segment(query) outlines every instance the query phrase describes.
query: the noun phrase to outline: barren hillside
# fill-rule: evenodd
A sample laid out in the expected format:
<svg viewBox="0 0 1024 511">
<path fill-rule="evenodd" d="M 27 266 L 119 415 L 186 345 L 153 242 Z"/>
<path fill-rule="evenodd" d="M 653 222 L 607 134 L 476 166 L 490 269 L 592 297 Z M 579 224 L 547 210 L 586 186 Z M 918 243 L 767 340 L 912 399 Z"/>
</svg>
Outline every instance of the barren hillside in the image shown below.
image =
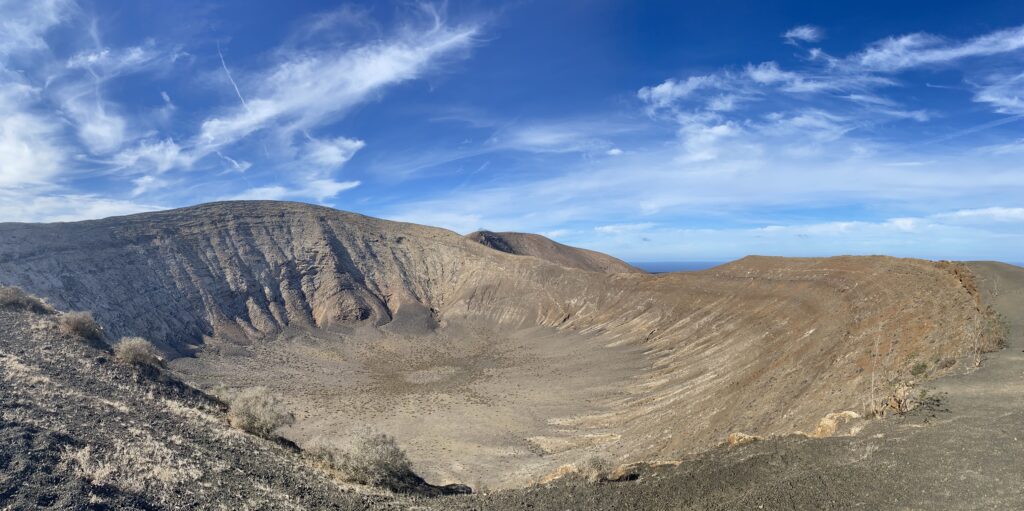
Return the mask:
<svg viewBox="0 0 1024 511">
<path fill-rule="evenodd" d="M 532 256 L 567 267 L 608 273 L 643 272 L 616 258 L 594 251 L 568 246 L 554 241 L 541 235 L 525 233 L 507 232 L 476 231 L 465 236 L 469 239 L 499 251 L 517 255 Z"/>
<path fill-rule="evenodd" d="M 390 497 L 352 493 L 351 485 L 342 485 L 314 467 L 294 449 L 228 427 L 222 403 L 178 381 L 173 375 L 150 367 L 131 367 L 116 363 L 110 352 L 92 347 L 58 329 L 58 316 L 0 306 L 0 508 L 7 510 L 63 509 L 401 509 Z"/>
<path fill-rule="evenodd" d="M 429 478 L 504 486 L 520 485 L 562 464 L 598 454 L 618 462 L 677 457 L 714 446 L 732 432 L 764 435 L 813 430 L 826 414 L 848 410 L 862 414 L 886 406 L 907 382 L 966 370 L 977 353 L 994 347 L 992 316 L 980 302 L 969 272 L 959 264 L 876 257 L 813 259 L 748 258 L 706 272 L 657 275 L 587 271 L 495 250 L 446 230 L 385 221 L 310 205 L 268 202 L 233 202 L 79 223 L 0 225 L 0 283 L 18 285 L 47 298 L 60 308 L 92 310 L 112 335 L 145 335 L 174 355 L 196 355 L 173 363 L 186 377 L 200 384 L 265 385 L 287 395 L 301 420 L 285 433 L 301 444 L 328 433 L 340 437 L 367 424 L 397 434 Z"/>
</svg>

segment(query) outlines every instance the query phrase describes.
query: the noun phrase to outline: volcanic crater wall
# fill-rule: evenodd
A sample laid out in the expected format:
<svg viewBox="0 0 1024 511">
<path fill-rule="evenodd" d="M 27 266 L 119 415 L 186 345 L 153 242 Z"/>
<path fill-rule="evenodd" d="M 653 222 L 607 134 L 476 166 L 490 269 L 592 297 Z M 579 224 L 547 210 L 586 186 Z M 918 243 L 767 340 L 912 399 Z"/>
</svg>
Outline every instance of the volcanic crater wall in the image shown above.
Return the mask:
<svg viewBox="0 0 1024 511">
<path fill-rule="evenodd" d="M 386 325 L 407 305 L 413 311 L 429 310 L 438 321 L 476 321 L 507 330 L 539 326 L 602 337 L 608 343 L 640 346 L 651 366 L 624 389 L 629 395 L 608 415 L 565 418 L 565 425 L 626 439 L 624 446 L 651 457 L 720 441 L 723 431 L 742 430 L 765 434 L 805 429 L 824 414 L 841 409 L 860 409 L 910 376 L 911 363 L 926 363 L 930 375 L 963 368 L 970 354 L 992 346 L 992 314 L 980 307 L 960 265 L 880 257 L 812 259 L 748 258 L 709 271 L 684 274 L 602 273 L 564 267 L 535 257 L 504 254 L 446 230 L 380 220 L 305 204 L 269 202 L 231 202 L 87 222 L 48 224 L 0 224 L 0 284 L 17 285 L 45 297 L 62 309 L 91 310 L 113 335 L 144 335 L 171 353 L 188 354 L 207 336 L 258 338 L 287 326 L 322 327 L 359 322 Z M 663 426 L 687 429 L 687 435 L 665 435 Z"/>
</svg>

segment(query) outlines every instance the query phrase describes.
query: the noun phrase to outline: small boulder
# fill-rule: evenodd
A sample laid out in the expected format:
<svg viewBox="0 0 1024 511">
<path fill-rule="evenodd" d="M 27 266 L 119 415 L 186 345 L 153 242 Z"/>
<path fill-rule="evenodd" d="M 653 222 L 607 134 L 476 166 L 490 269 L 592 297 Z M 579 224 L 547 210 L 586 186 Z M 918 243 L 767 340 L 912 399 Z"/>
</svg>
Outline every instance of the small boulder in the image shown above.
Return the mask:
<svg viewBox="0 0 1024 511">
<path fill-rule="evenodd" d="M 751 435 L 740 432 L 734 432 L 729 434 L 727 440 L 728 446 L 738 446 L 748 444 L 757 441 L 762 440 L 761 436 Z"/>
<path fill-rule="evenodd" d="M 826 438 L 835 435 L 840 426 L 854 420 L 859 419 L 862 417 L 859 413 L 852 411 L 844 411 L 842 412 L 834 412 L 828 414 L 820 420 L 814 431 L 807 435 L 812 438 Z"/>
</svg>

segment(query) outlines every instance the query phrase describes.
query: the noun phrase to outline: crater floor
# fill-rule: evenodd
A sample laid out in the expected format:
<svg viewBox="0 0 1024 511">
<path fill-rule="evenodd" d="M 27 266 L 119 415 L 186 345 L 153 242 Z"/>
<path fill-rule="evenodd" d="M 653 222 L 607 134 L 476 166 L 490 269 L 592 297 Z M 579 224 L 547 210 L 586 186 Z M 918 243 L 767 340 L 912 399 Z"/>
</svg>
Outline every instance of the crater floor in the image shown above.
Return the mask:
<svg viewBox="0 0 1024 511">
<path fill-rule="evenodd" d="M 611 413 L 615 402 L 649 365 L 637 347 L 608 347 L 600 338 L 538 327 L 510 333 L 480 326 L 450 325 L 438 332 L 412 337 L 366 327 L 346 331 L 286 332 L 279 337 L 245 345 L 214 343 L 196 359 L 177 359 L 173 367 L 201 385 L 210 387 L 220 384 L 232 388 L 264 385 L 284 397 L 299 420 L 283 434 L 304 446 L 326 443 L 345 447 L 344 443 L 366 428 L 394 435 L 408 451 L 416 469 L 431 482 L 463 482 L 495 488 L 521 486 L 565 463 L 577 462 L 596 453 L 614 453 L 620 430 L 581 424 L 573 419 Z"/>
</svg>

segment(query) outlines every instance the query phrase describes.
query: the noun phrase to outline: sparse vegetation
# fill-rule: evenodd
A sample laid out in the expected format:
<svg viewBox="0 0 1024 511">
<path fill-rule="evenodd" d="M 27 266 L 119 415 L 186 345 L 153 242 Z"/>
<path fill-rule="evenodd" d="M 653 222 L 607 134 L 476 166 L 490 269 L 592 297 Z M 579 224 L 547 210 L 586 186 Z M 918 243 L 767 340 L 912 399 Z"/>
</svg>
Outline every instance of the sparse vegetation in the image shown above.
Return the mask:
<svg viewBox="0 0 1024 511">
<path fill-rule="evenodd" d="M 17 287 L 0 287 L 0 308 L 26 310 L 41 314 L 51 314 L 56 311 L 51 306 L 41 299 L 29 294 Z"/>
<path fill-rule="evenodd" d="M 924 362 L 918 362 L 911 367 L 910 372 L 912 376 L 919 377 L 926 373 L 928 368 L 928 364 Z"/>
<path fill-rule="evenodd" d="M 115 359 L 119 362 L 129 365 L 146 365 L 156 367 L 163 367 L 163 361 L 155 347 L 146 339 L 139 337 L 123 337 L 114 348 Z"/>
<path fill-rule="evenodd" d="M 79 337 L 87 340 L 94 341 L 102 340 L 103 336 L 103 329 L 94 319 L 90 312 L 68 312 L 61 316 L 59 322 L 60 331 L 65 334 Z"/>
<path fill-rule="evenodd" d="M 582 474 L 588 482 L 597 482 L 606 481 L 613 468 L 611 462 L 600 456 L 595 455 L 589 458 L 582 464 Z"/>
<path fill-rule="evenodd" d="M 344 479 L 352 482 L 376 486 L 396 491 L 402 490 L 419 480 L 413 471 L 409 460 L 404 450 L 400 448 L 393 437 L 382 433 L 367 433 L 358 439 L 350 452 L 339 452 L 330 448 L 320 447 L 313 452 L 333 469 L 339 471 Z"/>
<path fill-rule="evenodd" d="M 204 388 L 204 391 L 226 404 L 230 404 L 239 393 L 239 390 L 227 386 L 222 383 L 218 383 L 215 385 Z"/>
<path fill-rule="evenodd" d="M 231 425 L 246 432 L 266 438 L 274 438 L 274 433 L 278 428 L 293 424 L 295 420 L 294 416 L 285 406 L 282 400 L 263 387 L 253 387 L 240 392 L 231 400 L 228 419 Z"/>
</svg>

